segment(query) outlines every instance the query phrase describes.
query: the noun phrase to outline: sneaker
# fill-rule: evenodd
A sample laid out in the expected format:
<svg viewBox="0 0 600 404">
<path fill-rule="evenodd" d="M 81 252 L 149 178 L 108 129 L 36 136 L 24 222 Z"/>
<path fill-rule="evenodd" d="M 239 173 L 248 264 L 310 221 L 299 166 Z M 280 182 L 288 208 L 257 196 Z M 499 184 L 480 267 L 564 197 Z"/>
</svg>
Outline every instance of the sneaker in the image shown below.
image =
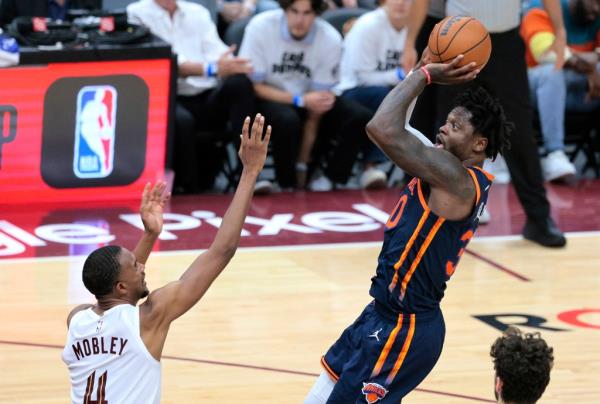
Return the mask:
<svg viewBox="0 0 600 404">
<path fill-rule="evenodd" d="M 333 184 L 326 176 L 322 175 L 321 175 L 310 182 L 308 188 L 310 191 L 321 192 L 331 191 L 333 188 Z"/>
<path fill-rule="evenodd" d="M 576 168 L 569 160 L 563 150 L 557 150 L 548 154 L 547 157 L 542 159 L 542 168 L 545 179 L 549 181 L 566 180 L 570 177 L 574 177 L 576 173 Z"/>
<path fill-rule="evenodd" d="M 374 167 L 370 167 L 361 174 L 359 182 L 362 189 L 373 190 L 378 189 L 382 189 L 387 187 L 387 175 L 383 171 L 378 169 Z"/>
<path fill-rule="evenodd" d="M 533 241 L 545 247 L 564 247 L 567 241 L 562 232 L 557 227 L 553 220 L 551 218 L 547 218 L 543 223 L 537 223 L 529 219 L 527 220 L 522 233 L 524 238 L 528 240 Z"/>
<path fill-rule="evenodd" d="M 488 210 L 485 206 L 479 217 L 479 224 L 488 224 L 491 220 L 491 215 Z"/>
<path fill-rule="evenodd" d="M 260 180 L 256 182 L 254 189 L 254 195 L 268 195 L 272 193 L 273 191 L 273 184 L 271 181 L 267 180 Z"/>
<path fill-rule="evenodd" d="M 495 184 L 509 184 L 511 179 L 510 175 L 505 159 L 499 154 L 493 162 L 487 158 L 484 163 L 484 170 L 495 176 L 494 181 Z"/>
</svg>

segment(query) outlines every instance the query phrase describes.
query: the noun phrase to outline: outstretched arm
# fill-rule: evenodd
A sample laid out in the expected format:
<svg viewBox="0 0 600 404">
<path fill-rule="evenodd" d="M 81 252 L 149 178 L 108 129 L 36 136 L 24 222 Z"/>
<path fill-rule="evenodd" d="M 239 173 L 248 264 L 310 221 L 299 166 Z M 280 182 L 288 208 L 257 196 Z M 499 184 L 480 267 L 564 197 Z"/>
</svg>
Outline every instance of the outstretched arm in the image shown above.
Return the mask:
<svg viewBox="0 0 600 404">
<path fill-rule="evenodd" d="M 239 243 L 242 228 L 249 208 L 257 177 L 264 164 L 272 127 L 268 126 L 263 139 L 264 118 L 258 113 L 249 132 L 250 118 L 246 118 L 243 127 L 239 155 L 244 167 L 236 192 L 213 242 L 209 248 L 195 260 L 179 279 L 152 293 L 147 300 L 145 309 L 152 311 L 151 322 L 156 326 L 162 325 L 167 327 L 170 322 L 180 316 L 192 307 L 204 294 L 212 283 L 226 266 L 234 255 Z"/>
<path fill-rule="evenodd" d="M 163 222 L 163 210 L 164 206 L 170 197 L 170 193 L 165 193 L 166 183 L 163 181 L 159 181 L 151 188 L 150 183 L 147 183 L 143 191 L 140 209 L 140 216 L 144 227 L 144 231 L 142 236 L 135 248 L 133 252 L 138 262 L 145 264 L 152 250 L 153 246 L 162 230 Z"/>
<path fill-rule="evenodd" d="M 367 124 L 367 133 L 373 142 L 379 146 L 385 154 L 401 168 L 412 175 L 421 178 L 433 188 L 440 188 L 455 193 L 461 193 L 461 185 L 470 180 L 460 161 L 449 152 L 437 148 L 427 147 L 407 130 L 405 126 L 408 109 L 413 100 L 421 93 L 427 82 L 427 75 L 422 69 L 427 69 L 432 81 L 441 84 L 457 84 L 466 82 L 473 79 L 479 71 L 474 69 L 473 64 L 462 67 L 457 67 L 462 57 L 460 56 L 448 64 L 429 64 L 422 68 L 414 71 L 388 94 L 380 106 L 372 120 Z"/>
</svg>

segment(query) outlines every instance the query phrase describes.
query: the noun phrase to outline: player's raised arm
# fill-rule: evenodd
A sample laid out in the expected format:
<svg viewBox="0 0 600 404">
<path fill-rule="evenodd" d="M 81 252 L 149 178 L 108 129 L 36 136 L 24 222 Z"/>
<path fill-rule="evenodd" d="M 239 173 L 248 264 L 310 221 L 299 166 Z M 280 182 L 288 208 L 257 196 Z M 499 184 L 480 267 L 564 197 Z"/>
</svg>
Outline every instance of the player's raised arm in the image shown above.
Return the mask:
<svg viewBox="0 0 600 404">
<path fill-rule="evenodd" d="M 461 192 L 461 185 L 469 186 L 471 181 L 460 159 L 449 152 L 440 148 L 426 146 L 409 132 L 405 127 L 407 111 L 411 103 L 423 90 L 428 83 L 449 84 L 457 84 L 464 83 L 473 79 L 480 70 L 474 69 L 474 63 L 458 68 L 462 55 L 460 55 L 448 64 L 431 63 L 416 69 L 403 81 L 396 86 L 386 97 L 366 128 L 369 137 L 398 166 L 413 176 L 420 178 L 434 188 L 444 188 L 451 192 Z"/>
<path fill-rule="evenodd" d="M 264 164 L 271 131 L 271 126 L 267 127 L 263 138 L 265 118 L 258 113 L 250 130 L 250 118 L 246 118 L 243 127 L 239 155 L 243 165 L 243 170 L 236 192 L 213 242 L 209 248 L 195 260 L 179 279 L 152 293 L 148 299 L 148 305 L 152 313 L 152 321 L 167 326 L 173 320 L 187 311 L 199 300 L 232 258 L 239 244 L 242 227 L 246 217 L 254 190 L 256 179 Z"/>
<path fill-rule="evenodd" d="M 166 203 L 170 197 L 170 193 L 165 193 L 166 183 L 163 181 L 159 181 L 152 187 L 148 182 L 143 191 L 140 207 L 140 216 L 144 227 L 144 231 L 142 236 L 135 248 L 133 252 L 138 262 L 145 264 L 152 250 L 154 244 L 162 230 L 163 222 L 163 210 Z"/>
</svg>

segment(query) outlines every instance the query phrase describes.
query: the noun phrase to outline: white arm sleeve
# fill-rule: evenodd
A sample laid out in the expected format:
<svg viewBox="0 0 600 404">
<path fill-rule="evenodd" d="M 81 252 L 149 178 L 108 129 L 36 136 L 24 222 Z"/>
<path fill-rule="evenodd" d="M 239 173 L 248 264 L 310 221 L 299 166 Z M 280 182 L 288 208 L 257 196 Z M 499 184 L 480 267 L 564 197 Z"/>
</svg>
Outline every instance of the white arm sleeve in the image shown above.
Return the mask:
<svg viewBox="0 0 600 404">
<path fill-rule="evenodd" d="M 405 125 L 405 129 L 427 146 L 431 147 L 433 144 L 426 136 L 416 129 L 410 125 L 410 119 L 416 103 L 418 96 L 411 103 L 408 109 L 407 114 Z"/>
<path fill-rule="evenodd" d="M 419 97 L 415 97 L 409 106 L 406 117 L 405 129 L 418 139 L 424 144 L 429 147 L 433 146 L 433 143 L 424 135 L 419 131 L 410 125 L 410 119 L 414 110 L 415 105 L 418 98 Z M 409 77 L 412 71 L 406 76 Z"/>
</svg>

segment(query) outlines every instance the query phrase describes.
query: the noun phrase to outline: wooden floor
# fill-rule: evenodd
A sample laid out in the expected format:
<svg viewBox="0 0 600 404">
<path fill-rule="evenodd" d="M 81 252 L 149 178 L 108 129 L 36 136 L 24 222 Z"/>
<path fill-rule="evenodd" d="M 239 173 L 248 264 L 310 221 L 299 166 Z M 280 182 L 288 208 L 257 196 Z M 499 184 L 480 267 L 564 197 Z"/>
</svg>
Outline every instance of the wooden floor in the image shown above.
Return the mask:
<svg viewBox="0 0 600 404">
<path fill-rule="evenodd" d="M 164 351 L 163 368 L 163 403 L 211 402 L 218 403 L 300 403 L 320 371 L 319 358 L 369 300 L 368 290 L 379 248 L 378 242 L 360 244 L 312 247 L 249 249 L 240 250 L 229 267 L 197 307 L 174 323 Z M 493 402 L 492 367 L 488 348 L 500 332 L 471 316 L 500 313 L 525 313 L 547 318 L 549 326 L 569 330 L 564 332 L 543 332 L 544 337 L 554 347 L 556 358 L 551 383 L 540 403 L 597 403 L 600 396 L 600 312 L 580 317 L 597 328 L 581 328 L 564 323 L 556 317 L 561 312 L 585 308 L 600 309 L 600 268 L 600 234 L 570 236 L 568 248 L 563 250 L 543 249 L 518 238 L 500 239 L 476 239 L 469 245 L 473 254 L 466 254 L 450 283 L 443 305 L 447 329 L 444 351 L 436 367 L 420 387 L 405 399 L 406 403 L 440 403 Z M 59 358 L 66 334 L 65 319 L 70 307 L 89 299 L 80 282 L 81 258 L 56 258 L 0 259 L 0 403 L 63 403 L 67 401 L 69 387 L 67 370 Z M 176 278 L 196 255 L 188 252 L 155 253 L 147 265 L 148 286 L 157 287 Z M 473 255 L 484 257 L 531 280 L 524 281 Z"/>
</svg>

